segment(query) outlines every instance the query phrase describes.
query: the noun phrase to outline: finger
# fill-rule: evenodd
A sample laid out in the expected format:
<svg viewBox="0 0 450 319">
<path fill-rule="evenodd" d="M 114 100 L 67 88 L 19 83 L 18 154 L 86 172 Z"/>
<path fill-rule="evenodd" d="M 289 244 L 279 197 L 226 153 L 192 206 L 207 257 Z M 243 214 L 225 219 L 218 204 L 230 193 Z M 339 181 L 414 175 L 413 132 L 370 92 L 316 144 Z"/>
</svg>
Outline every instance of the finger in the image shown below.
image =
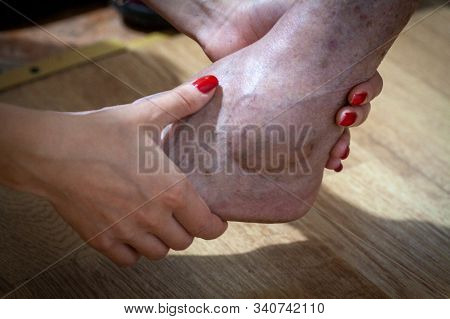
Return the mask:
<svg viewBox="0 0 450 319">
<path fill-rule="evenodd" d="M 134 249 L 147 258 L 151 260 L 158 260 L 162 259 L 168 255 L 169 249 L 160 239 L 153 235 L 149 233 L 143 233 L 138 236 L 135 236 L 133 240 L 129 241 L 128 244 L 132 246 Z"/>
<path fill-rule="evenodd" d="M 218 85 L 218 81 L 216 77 L 212 75 L 208 75 L 198 79 L 192 83 L 185 83 L 169 91 L 153 96 L 148 99 L 143 99 L 141 105 L 143 107 L 148 107 L 151 112 L 151 115 L 157 125 L 164 127 L 169 124 L 177 121 L 200 110 L 204 106 L 211 100 Z"/>
<path fill-rule="evenodd" d="M 348 101 L 351 105 L 355 106 L 367 104 L 380 94 L 382 90 L 383 85 L 383 81 L 381 76 L 377 71 L 374 76 L 367 81 L 360 84 L 353 88 L 348 95 Z"/>
<path fill-rule="evenodd" d="M 163 241 L 165 245 L 175 250 L 184 250 L 188 248 L 192 243 L 194 238 L 184 228 L 171 214 L 164 214 L 168 217 L 160 224 L 155 227 L 151 227 L 147 230 L 151 233 L 155 235 L 161 240 Z"/>
<path fill-rule="evenodd" d="M 121 267 L 129 267 L 134 265 L 139 259 L 140 255 L 131 247 L 125 244 L 116 241 L 112 239 L 104 238 L 99 238 L 99 240 L 95 240 L 90 243 L 94 248 L 107 257 L 116 264 Z"/>
<path fill-rule="evenodd" d="M 350 131 L 347 127 L 336 143 L 333 147 L 330 153 L 330 159 L 336 159 L 343 160 L 347 158 L 349 154 L 350 150 L 349 146 L 350 144 Z M 335 170 L 336 167 L 331 168 Z"/>
<path fill-rule="evenodd" d="M 186 199 L 182 205 L 172 205 L 173 213 L 176 219 L 192 236 L 207 239 L 215 239 L 224 233 L 227 227 L 227 223 L 223 221 L 216 215 L 212 214 L 209 208 L 200 196 L 196 193 L 191 185 L 187 182 L 184 188 L 185 195 L 184 196 Z"/>
<path fill-rule="evenodd" d="M 366 104 L 361 106 L 347 106 L 343 107 L 337 112 L 336 117 L 336 121 L 337 125 L 344 127 L 355 127 L 361 125 L 367 118 L 371 108 L 370 104 Z"/>
<path fill-rule="evenodd" d="M 343 167 L 341 159 L 335 158 L 329 158 L 326 164 L 326 168 L 332 170 L 333 170 L 336 172 L 340 172 L 343 168 Z"/>
</svg>

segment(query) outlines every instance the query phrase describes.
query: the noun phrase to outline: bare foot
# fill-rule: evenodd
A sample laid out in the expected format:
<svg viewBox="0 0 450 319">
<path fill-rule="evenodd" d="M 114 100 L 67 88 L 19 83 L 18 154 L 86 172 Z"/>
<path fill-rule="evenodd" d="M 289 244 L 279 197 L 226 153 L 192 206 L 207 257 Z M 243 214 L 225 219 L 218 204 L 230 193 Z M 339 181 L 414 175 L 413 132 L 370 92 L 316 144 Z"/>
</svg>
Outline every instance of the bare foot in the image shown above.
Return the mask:
<svg viewBox="0 0 450 319">
<path fill-rule="evenodd" d="M 193 133 L 187 125 L 179 125 L 167 142 L 166 149 L 169 155 L 182 170 L 188 174 L 191 181 L 213 211 L 226 220 L 265 222 L 282 222 L 299 218 L 309 210 L 317 194 L 330 150 L 344 130 L 334 125 L 335 112 L 345 104 L 346 96 L 352 86 L 370 78 L 373 74 L 396 36 L 405 25 L 414 9 L 413 1 L 399 0 L 390 1 L 382 0 L 370 6 L 364 0 L 354 0 L 343 3 L 339 1 L 300 1 L 287 12 L 267 35 L 253 44 L 215 63 L 202 73 L 215 75 L 219 78 L 223 93 L 217 95 L 207 107 L 187 120 L 188 124 L 198 130 Z M 271 133 L 269 127 L 283 127 L 285 134 L 290 127 L 296 127 L 302 136 L 300 145 L 281 141 L 270 145 L 269 157 L 264 147 L 260 147 Z M 217 161 L 210 168 L 200 167 L 199 163 L 211 154 L 216 154 Z M 210 138 L 205 140 L 198 129 L 207 122 L 215 129 L 209 129 Z M 249 135 L 249 124 L 262 129 L 259 134 Z M 282 155 L 285 160 L 280 170 L 280 165 L 273 166 L 274 160 Z M 235 143 L 236 139 L 252 147 L 246 149 Z M 249 167 L 248 157 L 257 165 Z M 184 139 L 186 134 L 194 138 L 189 140 Z M 351 121 L 352 114 L 347 114 L 347 120 Z M 192 140 L 196 146 L 192 152 Z M 231 165 L 231 174 L 226 173 Z"/>
</svg>

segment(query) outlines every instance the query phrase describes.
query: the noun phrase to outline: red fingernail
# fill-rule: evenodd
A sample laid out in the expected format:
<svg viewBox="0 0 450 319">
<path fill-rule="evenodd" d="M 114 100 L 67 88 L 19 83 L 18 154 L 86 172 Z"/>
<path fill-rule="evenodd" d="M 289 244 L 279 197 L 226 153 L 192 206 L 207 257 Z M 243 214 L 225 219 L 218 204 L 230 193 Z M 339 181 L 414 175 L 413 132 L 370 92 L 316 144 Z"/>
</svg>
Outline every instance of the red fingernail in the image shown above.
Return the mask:
<svg viewBox="0 0 450 319">
<path fill-rule="evenodd" d="M 344 126 L 350 126 L 355 123 L 357 116 L 358 115 L 354 112 L 345 112 L 339 124 L 339 125 Z"/>
<path fill-rule="evenodd" d="M 363 104 L 366 99 L 368 95 L 367 92 L 361 92 L 363 93 L 354 94 L 352 98 L 351 103 L 354 106 L 358 106 L 362 104 Z"/>
<path fill-rule="evenodd" d="M 350 151 L 350 149 L 348 145 L 347 147 L 344 152 L 344 153 L 341 158 L 342 159 L 344 160 L 348 158 Z"/>
<path fill-rule="evenodd" d="M 335 169 L 335 173 L 336 171 L 337 173 L 342 171 L 343 167 L 342 163 L 341 163 L 338 168 Z"/>
<path fill-rule="evenodd" d="M 207 75 L 198 79 L 194 82 L 192 83 L 199 91 L 203 93 L 207 93 L 213 89 L 218 86 L 218 80 L 215 76 L 211 75 Z"/>
</svg>

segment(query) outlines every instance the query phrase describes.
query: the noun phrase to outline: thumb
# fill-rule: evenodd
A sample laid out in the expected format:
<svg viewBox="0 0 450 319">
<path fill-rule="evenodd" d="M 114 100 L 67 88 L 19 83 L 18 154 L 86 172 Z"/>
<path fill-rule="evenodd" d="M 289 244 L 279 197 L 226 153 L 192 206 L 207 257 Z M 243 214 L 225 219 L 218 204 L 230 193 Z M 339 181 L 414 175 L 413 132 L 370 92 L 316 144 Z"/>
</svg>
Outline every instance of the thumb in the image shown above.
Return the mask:
<svg viewBox="0 0 450 319">
<path fill-rule="evenodd" d="M 155 96 L 146 101 L 152 104 L 152 117 L 157 125 L 164 127 L 200 110 L 203 107 L 211 100 L 218 85 L 218 81 L 216 77 L 212 75 L 208 75 L 202 77 L 191 83 L 185 83 L 171 90 Z"/>
</svg>

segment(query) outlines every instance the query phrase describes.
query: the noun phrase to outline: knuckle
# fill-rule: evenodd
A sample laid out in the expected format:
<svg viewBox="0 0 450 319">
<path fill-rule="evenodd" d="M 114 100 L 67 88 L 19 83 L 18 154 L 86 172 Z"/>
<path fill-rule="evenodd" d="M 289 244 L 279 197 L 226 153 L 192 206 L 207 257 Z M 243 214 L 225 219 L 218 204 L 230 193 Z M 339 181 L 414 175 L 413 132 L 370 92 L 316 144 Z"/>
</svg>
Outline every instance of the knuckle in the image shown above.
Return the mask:
<svg viewBox="0 0 450 319">
<path fill-rule="evenodd" d="M 183 108 L 187 109 L 189 113 L 192 113 L 196 111 L 195 103 L 181 91 L 176 89 L 174 92 L 180 102 L 179 103 Z"/>
<path fill-rule="evenodd" d="M 140 210 L 136 212 L 134 216 L 137 223 L 140 224 L 147 224 L 148 220 L 148 215 L 144 210 Z"/>
<path fill-rule="evenodd" d="M 187 188 L 185 184 L 186 183 L 181 182 L 180 184 L 176 185 L 170 189 L 166 191 L 163 197 L 163 202 L 168 206 L 174 208 L 183 208 L 186 206 L 187 202 L 186 203 L 187 195 Z"/>
<path fill-rule="evenodd" d="M 147 212 L 141 212 L 137 217 L 136 222 L 137 220 L 138 225 L 141 225 L 150 230 L 157 228 L 160 226 L 160 222 L 158 217 L 156 214 L 152 214 Z"/>
<path fill-rule="evenodd" d="M 115 237 L 121 240 L 126 241 L 132 240 L 135 233 L 128 227 L 123 224 L 119 224 L 114 227 L 113 232 Z"/>
<path fill-rule="evenodd" d="M 151 231 L 153 231 L 158 230 L 162 228 L 164 224 L 164 221 L 160 214 L 153 214 L 148 216 L 143 224 L 145 228 Z"/>
<path fill-rule="evenodd" d="M 113 241 L 105 236 L 98 236 L 90 241 L 90 245 L 100 252 L 106 252 L 111 250 L 114 244 Z"/>
</svg>

